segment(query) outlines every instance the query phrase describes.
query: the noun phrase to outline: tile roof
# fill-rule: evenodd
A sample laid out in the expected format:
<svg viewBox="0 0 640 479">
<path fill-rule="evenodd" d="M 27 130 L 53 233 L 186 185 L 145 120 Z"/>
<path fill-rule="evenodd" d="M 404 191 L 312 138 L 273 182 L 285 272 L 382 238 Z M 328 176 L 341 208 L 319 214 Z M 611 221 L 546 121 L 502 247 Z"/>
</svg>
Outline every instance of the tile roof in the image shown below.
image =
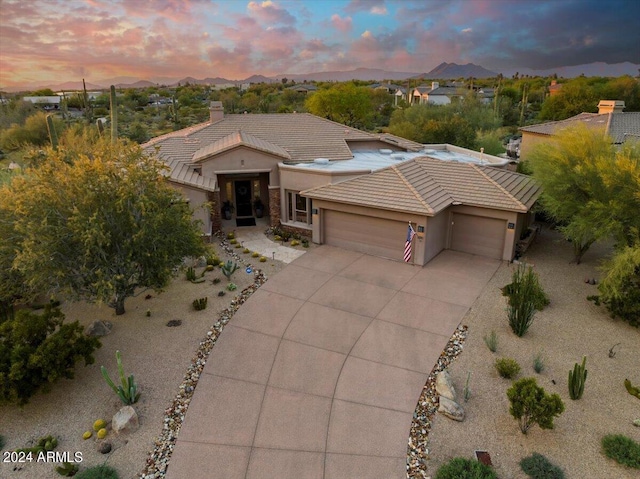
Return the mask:
<svg viewBox="0 0 640 479">
<path fill-rule="evenodd" d="M 303 195 L 313 199 L 327 200 L 375 208 L 403 211 L 433 216 L 455 202 L 473 206 L 511 211 L 524 212 L 528 211 L 540 194 L 541 188 L 531 177 L 506 170 L 466 163 L 443 162 L 429 157 L 420 157 L 353 179 L 304 191 Z"/>
<path fill-rule="evenodd" d="M 620 144 L 624 142 L 627 136 L 631 136 L 640 135 L 640 112 L 618 112 L 616 113 L 581 113 L 573 117 L 563 120 L 544 123 L 520 128 L 521 131 L 546 135 L 553 135 L 560 131 L 573 125 L 581 123 L 590 128 L 597 129 L 601 129 L 611 136 L 615 144 Z"/>
<path fill-rule="evenodd" d="M 281 157 L 285 159 L 292 159 L 287 151 L 281 147 L 242 131 L 236 131 L 196 151 L 193 155 L 192 159 L 195 163 L 206 158 L 240 146 L 245 146 Z"/>
<path fill-rule="evenodd" d="M 213 192 L 216 188 L 216 182 L 214 178 L 202 176 L 193 169 L 193 167 L 186 163 L 175 160 L 168 163 L 168 169 L 164 175 L 172 182 L 204 190 Z"/>
</svg>

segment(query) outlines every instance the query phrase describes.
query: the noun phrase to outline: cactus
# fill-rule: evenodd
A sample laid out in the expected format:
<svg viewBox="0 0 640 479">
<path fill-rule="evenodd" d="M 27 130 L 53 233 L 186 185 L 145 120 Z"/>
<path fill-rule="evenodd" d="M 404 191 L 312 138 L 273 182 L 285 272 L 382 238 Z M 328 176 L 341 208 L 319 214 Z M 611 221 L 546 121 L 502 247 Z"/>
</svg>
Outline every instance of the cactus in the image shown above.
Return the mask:
<svg viewBox="0 0 640 479">
<path fill-rule="evenodd" d="M 200 311 L 206 309 L 208 300 L 208 297 L 203 297 L 205 298 L 200 298 L 193 301 L 193 306 L 196 311 Z"/>
<path fill-rule="evenodd" d="M 260 257 L 259 261 L 264 263 L 265 261 L 266 263 L 267 259 L 265 256 L 261 256 L 263 257 Z"/>
<path fill-rule="evenodd" d="M 47 115 L 46 118 L 47 128 L 52 148 L 57 151 L 58 143 L 58 139 L 56 131 L 54 126 L 53 119 L 52 115 Z"/>
<path fill-rule="evenodd" d="M 257 252 L 253 252 L 251 256 L 254 258 L 257 258 L 261 255 Z"/>
<path fill-rule="evenodd" d="M 92 435 L 92 431 L 88 430 L 84 432 L 82 437 L 83 437 L 84 440 L 90 439 Z"/>
<path fill-rule="evenodd" d="M 186 271 L 186 278 L 187 280 L 192 282 L 196 280 L 196 276 L 195 269 L 191 266 L 189 266 Z"/>
<path fill-rule="evenodd" d="M 67 462 L 63 462 L 63 466 L 57 466 L 54 470 L 60 475 L 66 477 L 71 477 L 75 475 L 79 470 L 79 465 Z"/>
<path fill-rule="evenodd" d="M 16 452 L 20 452 L 38 454 L 42 452 L 52 451 L 56 448 L 58 444 L 58 440 L 53 436 L 49 435 L 50 436 L 43 437 L 39 439 L 35 446 L 29 448 L 25 448 L 17 449 Z"/>
<path fill-rule="evenodd" d="M 130 405 L 135 403 L 139 400 L 140 393 L 137 393 L 137 387 L 133 375 L 131 375 L 127 378 L 124 373 L 120 351 L 116 351 L 116 357 L 120 380 L 122 384 L 116 387 L 115 385 L 109 376 L 105 367 L 101 365 L 101 371 L 104 378 L 107 383 L 114 391 L 125 405 Z"/>
<path fill-rule="evenodd" d="M 636 398 L 640 399 L 640 388 L 636 387 L 631 384 L 630 380 L 626 379 L 625 378 L 624 383 L 625 387 L 629 394 L 636 397 Z"/>
<path fill-rule="evenodd" d="M 236 262 L 231 262 L 233 261 L 229 260 L 222 266 L 222 272 L 226 278 L 230 281 L 230 279 L 233 273 L 239 268 Z"/>
<path fill-rule="evenodd" d="M 577 363 L 576 363 L 572 372 L 570 369 L 568 379 L 569 393 L 571 400 L 576 400 L 581 398 L 583 394 L 588 370 L 585 368 L 586 364 L 586 356 L 584 356 L 581 366 Z"/>
<path fill-rule="evenodd" d="M 96 120 L 96 125 L 98 132 L 98 133 L 101 138 L 104 134 L 104 125 L 102 119 L 101 120 L 100 118 Z"/>
<path fill-rule="evenodd" d="M 227 290 L 229 291 L 233 291 L 237 289 L 237 285 L 231 282 L 227 286 Z"/>
<path fill-rule="evenodd" d="M 107 429 L 105 428 L 101 428 L 101 429 L 97 431 L 97 438 L 100 439 L 104 439 L 107 435 Z"/>
<path fill-rule="evenodd" d="M 110 89 L 110 102 L 111 124 L 111 139 L 112 145 L 116 143 L 118 137 L 117 126 L 117 107 L 115 86 L 111 84 Z"/>
<path fill-rule="evenodd" d="M 97 432 L 98 431 L 101 429 L 106 427 L 106 423 L 104 420 L 100 419 L 99 419 L 95 421 L 93 425 L 93 430 Z"/>
</svg>

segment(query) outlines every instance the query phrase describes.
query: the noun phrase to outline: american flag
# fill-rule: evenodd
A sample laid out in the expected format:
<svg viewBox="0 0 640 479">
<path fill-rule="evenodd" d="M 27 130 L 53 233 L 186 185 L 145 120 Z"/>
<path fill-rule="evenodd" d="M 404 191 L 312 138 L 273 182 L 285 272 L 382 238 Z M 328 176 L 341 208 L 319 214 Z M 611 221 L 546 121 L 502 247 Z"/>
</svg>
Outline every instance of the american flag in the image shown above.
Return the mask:
<svg viewBox="0 0 640 479">
<path fill-rule="evenodd" d="M 410 223 L 408 227 L 407 237 L 404 249 L 404 256 L 403 258 L 405 262 L 410 262 L 412 254 L 412 240 L 415 234 L 415 232 Z"/>
</svg>

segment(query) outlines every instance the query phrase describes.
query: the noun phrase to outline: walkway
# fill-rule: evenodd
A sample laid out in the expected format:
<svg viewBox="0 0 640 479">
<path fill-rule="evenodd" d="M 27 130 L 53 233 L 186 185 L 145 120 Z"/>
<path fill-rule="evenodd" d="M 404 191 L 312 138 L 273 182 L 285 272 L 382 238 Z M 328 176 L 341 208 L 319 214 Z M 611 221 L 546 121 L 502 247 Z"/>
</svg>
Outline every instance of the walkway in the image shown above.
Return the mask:
<svg viewBox="0 0 640 479">
<path fill-rule="evenodd" d="M 184 422 L 167 473 L 167 479 L 377 479 L 405 479 L 407 446 L 412 416 L 426 378 L 457 325 L 500 265 L 498 261 L 446 250 L 422 268 L 323 245 L 301 256 L 257 290 L 228 323 L 206 364 Z"/>
</svg>

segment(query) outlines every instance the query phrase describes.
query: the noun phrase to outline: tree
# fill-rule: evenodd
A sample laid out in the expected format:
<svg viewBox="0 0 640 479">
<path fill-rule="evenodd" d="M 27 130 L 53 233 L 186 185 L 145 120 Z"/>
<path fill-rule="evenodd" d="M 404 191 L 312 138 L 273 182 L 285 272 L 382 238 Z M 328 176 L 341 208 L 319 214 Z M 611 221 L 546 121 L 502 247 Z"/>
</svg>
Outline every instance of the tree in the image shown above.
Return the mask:
<svg viewBox="0 0 640 479">
<path fill-rule="evenodd" d="M 543 429 L 553 429 L 553 418 L 559 416 L 564 410 L 564 405 L 560 397 L 556 394 L 548 395 L 542 387 L 538 386 L 534 378 L 524 378 L 515 382 L 507 391 L 507 396 L 511 404 L 510 409 L 510 414 L 519 421 L 520 430 L 523 434 L 527 433 L 531 426 L 537 424 Z"/>
<path fill-rule="evenodd" d="M 18 150 L 27 146 L 41 146 L 49 143 L 50 139 L 46 121 L 47 113 L 39 111 L 27 118 L 23 126 L 16 124 L 12 126 L 8 129 L 0 132 L 0 146 L 3 150 L 12 151 Z M 64 123 L 58 117 L 53 117 L 54 128 L 59 135 L 64 129 Z"/>
<path fill-rule="evenodd" d="M 163 288 L 185 256 L 200 254 L 203 250 L 199 229 L 192 219 L 191 211 L 178 192 L 167 184 L 162 174 L 164 166 L 160 161 L 145 154 L 137 145 L 121 141 L 112 146 L 104 139 L 95 144 L 91 155 L 81 154 L 71 162 L 64 161 L 72 156 L 62 148 L 57 151 L 47 150 L 45 162 L 38 168 L 32 168 L 26 176 L 16 178 L 0 190 L 0 217 L 11 222 L 12 238 L 14 256 L 11 268 L 24 276 L 23 294 L 31 295 L 45 291 L 67 293 L 73 298 L 104 302 L 115 309 L 116 314 L 124 314 L 125 299 L 133 295 L 137 288 Z"/>
<path fill-rule="evenodd" d="M 338 122 L 351 127 L 362 128 L 366 125 L 373 112 L 372 109 L 371 90 L 369 87 L 357 86 L 352 83 L 347 83 L 320 90 L 310 95 L 305 102 L 305 108 L 312 114 Z"/>
<path fill-rule="evenodd" d="M 640 194 L 640 148 L 629 145 L 617 149 L 612 143 L 612 139 L 597 131 L 590 130 L 582 124 L 575 128 L 565 130 L 554 137 L 552 141 L 536 146 L 527 161 L 534 176 L 543 186 L 542 204 L 551 217 L 560 224 L 560 231 L 574 245 L 574 260 L 579 263 L 582 256 L 596 240 L 613 237 L 620 245 L 630 245 L 640 229 Z"/>
<path fill-rule="evenodd" d="M 83 358 L 86 366 L 94 362 L 93 351 L 101 346 L 97 338 L 86 336 L 83 332 L 83 327 L 77 322 L 63 324 L 64 316 L 59 309 L 48 304 L 40 315 L 24 310 L 19 310 L 14 318 L 0 319 L 0 401 L 16 402 L 22 406 L 39 390 L 47 391 L 54 382 L 61 378 L 73 378 L 75 364 Z"/>
</svg>

